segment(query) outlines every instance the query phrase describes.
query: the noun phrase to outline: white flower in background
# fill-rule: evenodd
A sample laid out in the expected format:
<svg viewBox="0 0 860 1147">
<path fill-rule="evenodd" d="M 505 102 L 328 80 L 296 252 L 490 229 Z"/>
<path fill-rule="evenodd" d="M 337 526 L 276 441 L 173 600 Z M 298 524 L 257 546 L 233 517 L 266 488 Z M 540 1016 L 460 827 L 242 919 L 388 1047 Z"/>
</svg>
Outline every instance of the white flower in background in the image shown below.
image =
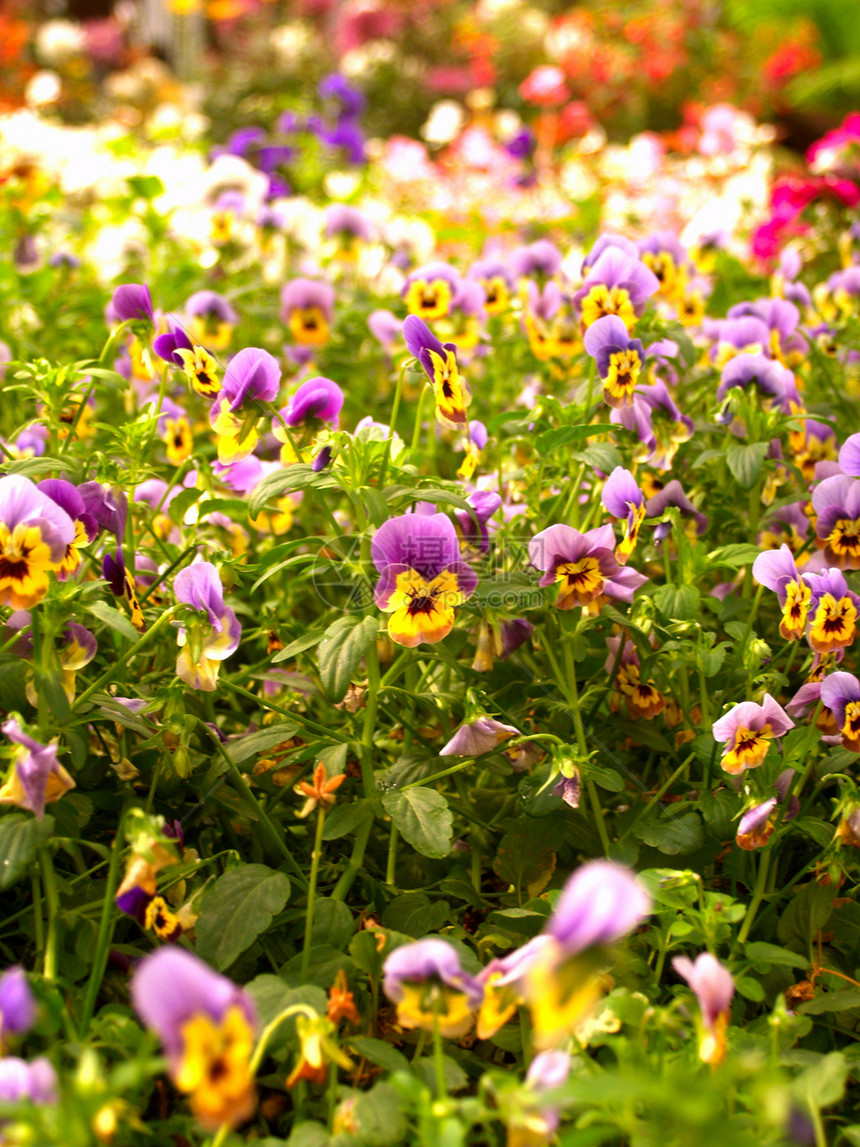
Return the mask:
<svg viewBox="0 0 860 1147">
<path fill-rule="evenodd" d="M 346 77 L 355 79 L 366 76 L 379 67 L 389 64 L 396 58 L 397 52 L 396 46 L 392 41 L 384 40 L 376 40 L 348 51 L 340 59 L 340 70 Z"/>
<path fill-rule="evenodd" d="M 454 100 L 446 99 L 439 101 L 433 105 L 427 120 L 420 130 L 421 135 L 430 145 L 442 145 L 450 143 L 460 135 L 466 120 L 466 113 L 461 104 Z"/>
<path fill-rule="evenodd" d="M 85 52 L 85 35 L 81 25 L 67 20 L 57 19 L 49 21 L 42 25 L 37 34 L 35 44 L 36 54 L 41 61 L 50 66 L 59 66 L 72 57 Z"/>
<path fill-rule="evenodd" d="M 59 100 L 62 93 L 62 82 L 57 72 L 42 70 L 32 76 L 26 87 L 25 100 L 28 107 L 37 108 L 49 105 Z"/>
<path fill-rule="evenodd" d="M 284 24 L 272 30 L 269 37 L 270 44 L 278 59 L 278 64 L 287 72 L 293 71 L 301 61 L 301 57 L 312 47 L 313 39 L 313 33 L 307 24 L 301 21 L 293 21 Z"/>
<path fill-rule="evenodd" d="M 332 171 L 327 173 L 324 179 L 324 189 L 327 196 L 331 199 L 337 201 L 346 201 L 357 191 L 361 181 L 361 175 L 354 171 Z"/>
</svg>

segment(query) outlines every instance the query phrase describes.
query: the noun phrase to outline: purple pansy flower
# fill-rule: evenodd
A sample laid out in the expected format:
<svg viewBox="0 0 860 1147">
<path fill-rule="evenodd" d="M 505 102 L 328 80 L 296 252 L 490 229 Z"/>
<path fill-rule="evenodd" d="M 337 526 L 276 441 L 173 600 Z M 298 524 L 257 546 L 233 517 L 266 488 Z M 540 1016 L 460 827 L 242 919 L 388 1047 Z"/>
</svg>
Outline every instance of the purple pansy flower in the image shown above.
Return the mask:
<svg viewBox="0 0 860 1147">
<path fill-rule="evenodd" d="M 168 1060 L 171 1078 L 180 1090 L 190 1093 L 192 1112 L 207 1127 L 237 1124 L 250 1115 L 254 1104 L 254 1086 L 250 1068 L 257 1014 L 250 996 L 233 982 L 210 969 L 202 960 L 181 948 L 166 946 L 145 957 L 135 970 L 130 987 L 133 1006 L 143 1022 L 159 1036 Z"/>
<path fill-rule="evenodd" d="M 12 966 L 0 976 L 0 1038 L 5 1039 L 6 1033 L 23 1034 L 31 1028 L 36 1019 L 36 1004 L 24 970 L 19 966 Z"/>
<path fill-rule="evenodd" d="M 697 998 L 705 1030 L 705 1034 L 700 1043 L 700 1056 L 704 1062 L 715 1064 L 721 1060 L 725 1051 L 725 1029 L 728 1023 L 729 1008 L 735 991 L 735 985 L 731 973 L 709 952 L 701 952 L 694 962 L 685 956 L 673 957 L 672 964 L 676 971 L 687 981 Z"/>
<path fill-rule="evenodd" d="M 47 591 L 50 573 L 56 571 L 66 558 L 68 548 L 75 540 L 75 524 L 70 516 L 50 497 L 22 475 L 6 475 L 0 479 L 0 603 L 16 609 L 26 609 L 38 603 Z"/>
<path fill-rule="evenodd" d="M 513 726 L 504 724 L 490 717 L 484 716 L 461 726 L 443 748 L 438 751 L 440 756 L 452 755 L 459 756 L 479 756 L 495 749 L 504 741 L 514 736 L 520 735 L 520 731 Z"/>
<path fill-rule="evenodd" d="M 477 577 L 471 567 L 461 559 L 459 541 L 450 519 L 444 513 L 429 514 L 407 514 L 387 520 L 376 533 L 371 544 L 371 557 L 380 576 L 375 589 L 375 600 L 380 609 L 389 613 L 388 633 L 397 644 L 412 647 L 422 642 L 435 643 L 445 638 L 453 626 L 455 606 L 471 596 L 477 586 Z"/>
<path fill-rule="evenodd" d="M 493 491 L 477 491 L 468 495 L 466 500 L 473 509 L 478 524 L 468 511 L 456 509 L 454 515 L 458 530 L 466 546 L 485 554 L 489 552 L 489 534 L 487 524 L 502 504 L 502 497 Z"/>
<path fill-rule="evenodd" d="M 789 768 L 782 771 L 775 783 L 775 795 L 767 800 L 756 804 L 746 810 L 739 821 L 736 837 L 737 845 L 746 850 L 753 850 L 764 846 L 770 838 L 775 828 L 775 820 L 771 817 L 774 811 L 784 800 L 795 771 Z M 783 816 L 783 822 L 789 821 L 798 815 L 800 805 L 797 797 L 792 796 Z"/>
<path fill-rule="evenodd" d="M 279 414 L 289 427 L 296 427 L 314 421 L 326 423 L 336 428 L 344 401 L 343 391 L 338 384 L 325 377 L 316 377 L 305 381 L 291 397 L 287 406 Z M 275 426 L 279 424 L 276 419 Z"/>
<path fill-rule="evenodd" d="M 459 371 L 456 356 L 456 346 L 451 343 L 441 343 L 424 321 L 412 313 L 403 322 L 403 334 L 408 350 L 422 365 L 433 387 L 436 404 L 436 419 L 445 426 L 459 430 L 467 421 L 467 407 L 471 401 L 471 391 Z"/>
<path fill-rule="evenodd" d="M 225 606 L 221 581 L 215 566 L 208 562 L 197 562 L 179 572 L 174 581 L 174 591 L 177 601 L 206 615 L 206 622 L 191 621 L 188 626 L 179 628 L 177 639 L 181 648 L 176 667 L 177 675 L 193 688 L 211 692 L 216 688 L 221 662 L 236 651 L 241 639 L 242 627 L 233 610 Z"/>
<path fill-rule="evenodd" d="M 817 515 L 816 532 L 823 545 L 824 556 L 828 563 L 843 569 L 860 569 L 860 480 L 849 475 L 829 477 L 817 484 L 812 493 L 812 505 Z"/>
<path fill-rule="evenodd" d="M 632 474 L 621 466 L 614 469 L 604 484 L 601 497 L 604 508 L 614 517 L 625 522 L 624 537 L 615 550 L 615 557 L 621 565 L 625 564 L 635 548 L 640 528 L 646 513 L 645 499 Z"/>
<path fill-rule="evenodd" d="M 410 315 L 432 320 L 447 317 L 460 279 L 459 273 L 447 263 L 439 262 L 432 262 L 416 268 L 408 275 L 401 292 Z"/>
<path fill-rule="evenodd" d="M 301 347 L 312 348 L 324 345 L 328 340 L 334 310 L 335 294 L 334 288 L 329 283 L 300 278 L 287 283 L 281 291 L 281 316 L 289 331 L 293 341 Z"/>
<path fill-rule="evenodd" d="M 545 238 L 528 245 L 520 247 L 513 251 L 510 257 L 510 268 L 517 279 L 535 276 L 539 278 L 552 279 L 560 273 L 563 259 L 561 252 L 555 244 Z"/>
<path fill-rule="evenodd" d="M 464 971 L 457 950 L 445 940 L 430 938 L 401 946 L 388 956 L 383 967 L 384 976 L 382 985 L 385 995 L 396 1004 L 398 1021 L 403 1027 L 433 1030 L 436 1024 L 441 1035 L 451 1038 L 463 1035 L 472 1024 L 474 1011 L 479 1008 L 483 997 L 483 988 L 479 981 Z"/>
<path fill-rule="evenodd" d="M 116 288 L 109 304 L 109 311 L 113 319 L 118 322 L 133 321 L 143 321 L 154 325 L 155 319 L 152 301 L 148 287 L 144 284 L 125 284 Z"/>
<path fill-rule="evenodd" d="M 794 727 L 794 723 L 770 694 L 765 694 L 761 705 L 751 701 L 738 703 L 713 724 L 712 731 L 715 740 L 726 745 L 721 761 L 722 768 L 732 776 L 762 764 L 768 752 L 771 740 L 777 740 Z"/>
<path fill-rule="evenodd" d="M 563 949 L 565 956 L 570 957 L 595 946 L 611 944 L 638 926 L 650 912 L 650 899 L 646 890 L 632 870 L 614 862 L 598 860 L 583 864 L 567 881 L 545 930 Z"/>
<path fill-rule="evenodd" d="M 817 654 L 825 654 L 838 651 L 838 657 L 854 640 L 860 615 L 860 598 L 849 589 L 843 573 L 840 569 L 832 568 L 819 573 L 805 573 L 802 578 L 810 589 L 808 641 Z"/>
<path fill-rule="evenodd" d="M 55 1069 L 47 1058 L 41 1057 L 29 1062 L 14 1056 L 3 1056 L 0 1060 L 0 1103 L 13 1104 L 27 1101 L 36 1105 L 55 1104 L 58 1100 L 57 1079 Z"/>
<path fill-rule="evenodd" d="M 721 403 L 731 388 L 746 388 L 752 385 L 757 387 L 761 393 L 774 402 L 785 413 L 790 412 L 792 402 L 799 406 L 800 400 L 793 373 L 776 360 L 768 359 L 762 354 L 750 354 L 742 353 L 732 357 L 722 370 L 721 379 L 716 395 L 717 401 Z"/>
<path fill-rule="evenodd" d="M 645 576 L 621 567 L 614 556 L 615 536 L 611 524 L 590 530 L 583 534 L 571 527 L 559 524 L 551 526 L 534 537 L 529 544 L 529 557 L 531 564 L 544 573 L 539 583 L 542 587 L 559 583 L 555 606 L 566 611 L 578 605 L 588 605 L 604 596 L 630 601 L 636 588 L 648 581 Z"/>
<path fill-rule="evenodd" d="M 642 314 L 649 298 L 658 291 L 660 284 L 653 272 L 638 259 L 613 245 L 605 248 L 589 269 L 584 284 L 573 296 L 573 304 L 580 315 L 583 328 L 587 328 L 599 318 L 613 314 L 619 316 L 629 330 L 638 316 Z"/>
<path fill-rule="evenodd" d="M 697 508 L 686 495 L 681 484 L 677 479 L 673 479 L 649 499 L 646 504 L 646 517 L 651 518 L 659 517 L 671 506 L 679 509 L 682 515 L 692 517 L 696 524 L 696 533 L 701 536 L 708 528 L 708 518 L 702 513 Z M 656 540 L 661 540 L 670 532 L 668 528 L 660 534 L 655 534 Z M 657 526 L 659 532 L 663 527 Z"/>
<path fill-rule="evenodd" d="M 618 315 L 611 314 L 597 319 L 590 324 L 584 335 L 584 346 L 589 355 L 595 359 L 602 382 L 604 400 L 613 408 L 631 405 L 639 376 L 645 361 L 645 350 L 640 339 L 629 339 L 627 327 Z"/>
<path fill-rule="evenodd" d="M 854 675 L 841 671 L 829 675 L 822 680 L 820 688 L 820 701 L 832 714 L 842 739 L 842 746 L 854 752 L 860 752 L 860 683 Z"/>
<path fill-rule="evenodd" d="M 777 593 L 778 601 L 783 613 L 779 632 L 787 640 L 796 640 L 804 635 L 812 594 L 810 586 L 800 575 L 789 547 L 783 544 L 778 550 L 768 550 L 758 555 L 753 564 L 753 576 L 760 584 Z"/>
<path fill-rule="evenodd" d="M 66 792 L 75 787 L 75 782 L 57 760 L 57 741 L 44 746 L 26 734 L 15 719 L 9 719 L 2 726 L 2 733 L 16 745 L 11 772 L 0 790 L 0 803 L 12 804 L 32 812 L 41 820 L 47 803 L 59 800 Z"/>
</svg>

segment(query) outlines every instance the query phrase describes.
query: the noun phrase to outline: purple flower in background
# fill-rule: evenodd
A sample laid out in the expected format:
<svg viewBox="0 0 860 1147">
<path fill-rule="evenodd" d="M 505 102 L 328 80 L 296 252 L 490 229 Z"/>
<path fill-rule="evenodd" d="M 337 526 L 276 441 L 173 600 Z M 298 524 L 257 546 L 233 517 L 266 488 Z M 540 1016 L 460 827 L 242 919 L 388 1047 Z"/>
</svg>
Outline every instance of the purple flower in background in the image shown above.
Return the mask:
<svg viewBox="0 0 860 1147">
<path fill-rule="evenodd" d="M 477 577 L 469 564 L 462 561 L 456 532 L 449 518 L 444 513 L 429 514 L 407 514 L 387 520 L 375 534 L 371 544 L 371 557 L 380 576 L 375 589 L 375 600 L 380 609 L 390 614 L 387 633 L 397 644 L 413 647 L 423 642 L 434 643 L 444 639 L 453 627 L 456 606 L 471 596 L 477 586 Z"/>
<path fill-rule="evenodd" d="M 444 940 L 430 938 L 400 946 L 388 956 L 383 967 L 383 992 L 397 1007 L 397 1018 L 401 1026 L 432 1031 L 437 1023 L 441 1035 L 447 1038 L 460 1037 L 471 1027 L 474 1013 L 483 1000 L 483 988 L 479 981 L 463 971 L 457 950 Z"/>
<path fill-rule="evenodd" d="M 389 310 L 379 309 L 370 313 L 367 321 L 370 332 L 386 351 L 390 352 L 401 336 L 402 321 Z"/>
<path fill-rule="evenodd" d="M 345 77 L 338 73 L 333 73 L 321 81 L 318 87 L 318 94 L 324 100 L 334 100 L 338 106 L 338 116 L 352 118 L 359 116 L 364 110 L 366 103 L 366 99 L 360 90 L 349 83 Z"/>
<path fill-rule="evenodd" d="M 187 605 L 206 616 L 206 621 L 192 620 L 178 631 L 177 639 L 181 649 L 176 666 L 177 675 L 193 688 L 208 691 L 215 691 L 222 661 L 235 652 L 241 639 L 242 627 L 233 610 L 225 606 L 221 581 L 215 566 L 208 562 L 196 562 L 178 573 L 174 581 L 174 592 L 177 602 Z"/>
<path fill-rule="evenodd" d="M 112 533 L 120 545 L 125 535 L 127 513 L 127 495 L 118 487 L 107 487 L 93 481 L 85 483 L 78 487 L 78 493 L 84 502 L 86 512 L 94 518 L 99 528 Z"/>
<path fill-rule="evenodd" d="M 511 737 L 520 735 L 520 731 L 514 727 L 485 716 L 461 726 L 454 735 L 439 752 L 440 756 L 452 755 L 459 756 L 478 756 L 494 750 L 500 744 Z"/>
<path fill-rule="evenodd" d="M 46 746 L 41 744 L 26 734 L 15 719 L 9 719 L 2 726 L 2 733 L 17 746 L 14 752 L 11 772 L 0 790 L 0 803 L 13 804 L 18 807 L 33 812 L 40 821 L 43 817 L 46 804 L 60 799 L 66 792 L 75 787 L 75 782 L 57 760 L 57 741 Z"/>
<path fill-rule="evenodd" d="M 580 270 L 583 277 L 597 261 L 602 254 L 609 248 L 615 248 L 632 259 L 638 259 L 638 247 L 634 242 L 624 236 L 613 233 L 602 233 L 597 239 L 588 253 L 583 259 Z"/>
<path fill-rule="evenodd" d="M 26 972 L 19 966 L 12 966 L 0 976 L 0 1041 L 5 1041 L 7 1032 L 19 1035 L 25 1033 L 32 1027 L 36 1017 L 36 1004 L 28 982 Z"/>
<path fill-rule="evenodd" d="M 281 318 L 287 326 L 293 341 L 300 346 L 309 348 L 322 346 L 328 341 L 336 293 L 329 283 L 300 278 L 287 283 L 281 291 Z"/>
<path fill-rule="evenodd" d="M 776 360 L 769 359 L 761 354 L 750 354 L 742 353 L 731 358 L 722 371 L 721 379 L 716 396 L 718 402 L 722 402 L 729 390 L 733 388 L 747 388 L 754 385 L 766 398 L 771 399 L 785 413 L 790 412 L 791 403 L 801 404 L 793 373 Z"/>
<path fill-rule="evenodd" d="M 589 269 L 584 284 L 573 296 L 573 304 L 580 315 L 583 328 L 587 328 L 598 319 L 610 315 L 617 315 L 629 330 L 634 325 L 636 317 L 642 314 L 649 298 L 658 291 L 660 284 L 653 272 L 636 257 L 631 256 L 615 245 L 606 247 Z"/>
<path fill-rule="evenodd" d="M 159 1036 L 168 1059 L 170 1076 L 179 1090 L 190 1094 L 191 1111 L 207 1128 L 216 1128 L 225 1122 L 234 1126 L 252 1114 L 254 1103 L 254 1086 L 250 1066 L 257 1017 L 251 997 L 233 982 L 211 970 L 201 959 L 180 948 L 166 946 L 145 957 L 137 966 L 131 982 L 131 1000 L 137 1015 Z"/>
<path fill-rule="evenodd" d="M 489 534 L 487 524 L 502 504 L 502 499 L 497 493 L 489 491 L 477 491 L 468 495 L 466 500 L 473 508 L 477 523 L 467 511 L 458 509 L 453 512 L 458 530 L 466 546 L 485 554 L 489 552 Z"/>
<path fill-rule="evenodd" d="M 112 319 L 120 323 L 127 321 L 138 322 L 142 321 L 154 325 L 155 321 L 154 311 L 149 289 L 145 284 L 125 284 L 116 288 L 109 304 L 109 311 Z"/>
<path fill-rule="evenodd" d="M 58 1100 L 57 1076 L 54 1069 L 48 1058 L 40 1057 L 30 1062 L 14 1056 L 3 1056 L 0 1060 L 0 1103 L 7 1104 L 21 1103 L 27 1101 L 36 1105 L 55 1104 Z"/>
<path fill-rule="evenodd" d="M 427 321 L 447 317 L 460 279 L 459 273 L 449 264 L 437 261 L 418 267 L 408 275 L 401 292 L 410 316 L 417 316 Z"/>
<path fill-rule="evenodd" d="M 245 157 L 254 150 L 256 144 L 260 144 L 266 137 L 266 131 L 261 127 L 249 125 L 238 129 L 230 135 L 224 145 L 218 146 L 211 149 L 210 156 L 213 160 L 221 155 L 231 155 Z"/>
<path fill-rule="evenodd" d="M 694 962 L 685 956 L 673 957 L 672 964 L 676 971 L 687 981 L 697 998 L 701 1014 L 704 1030 L 699 1049 L 700 1058 L 705 1062 L 715 1065 L 721 1061 L 725 1053 L 725 1031 L 728 1024 L 730 1004 L 735 991 L 734 980 L 729 971 L 709 952 L 701 952 Z"/>
<path fill-rule="evenodd" d="M 632 870 L 614 862 L 597 860 L 582 865 L 567 881 L 545 930 L 547 934 L 556 940 L 568 957 L 595 946 L 611 944 L 638 926 L 650 912 L 650 899 L 647 892 Z"/>
<path fill-rule="evenodd" d="M 515 285 L 514 275 L 508 264 L 498 258 L 484 258 L 473 263 L 467 274 L 467 278 L 478 282 L 485 289 L 484 307 L 488 315 L 503 314 L 509 309 L 511 298 Z"/>
<path fill-rule="evenodd" d="M 194 293 L 186 301 L 184 310 L 188 317 L 192 337 L 212 351 L 220 351 L 225 349 L 229 343 L 233 328 L 240 318 L 230 303 L 215 291 L 209 290 L 202 290 Z"/>
<path fill-rule="evenodd" d="M 838 455 L 838 465 L 844 473 L 855 477 L 860 477 L 860 433 L 850 435 L 843 444 Z"/>
<path fill-rule="evenodd" d="M 652 518 L 659 517 L 671 506 L 680 510 L 682 515 L 692 517 L 696 524 L 696 533 L 701 536 L 708 528 L 708 518 L 702 513 L 697 508 L 686 495 L 681 484 L 677 479 L 673 480 L 646 501 L 646 518 Z M 668 529 L 662 536 L 666 536 Z"/>
<path fill-rule="evenodd" d="M 611 409 L 609 418 L 611 423 L 618 424 L 635 433 L 643 445 L 650 453 L 644 460 L 659 470 L 670 469 L 679 446 L 692 437 L 694 426 L 690 418 L 682 414 L 662 379 L 657 379 L 651 384 L 639 385 L 633 395 L 632 404 Z M 649 357 L 656 352 L 653 346 L 646 353 Z"/>
<path fill-rule="evenodd" d="M 373 222 L 363 211 L 345 204 L 333 204 L 326 208 L 323 232 L 326 238 L 339 238 L 345 248 L 351 249 L 356 241 L 370 242 L 375 236 L 375 228 Z"/>
<path fill-rule="evenodd" d="M 541 239 L 529 245 L 520 247 L 513 251 L 510 257 L 510 267 L 516 279 L 535 277 L 542 279 L 552 279 L 561 272 L 562 254 L 556 245 L 547 239 Z"/>
</svg>

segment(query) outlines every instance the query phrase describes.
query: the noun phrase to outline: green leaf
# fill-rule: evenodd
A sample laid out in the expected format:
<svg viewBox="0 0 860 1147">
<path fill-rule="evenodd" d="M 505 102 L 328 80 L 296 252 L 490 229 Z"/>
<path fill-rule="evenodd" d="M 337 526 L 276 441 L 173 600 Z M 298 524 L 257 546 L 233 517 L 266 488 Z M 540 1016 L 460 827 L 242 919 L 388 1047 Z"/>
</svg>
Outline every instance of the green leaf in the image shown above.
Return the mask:
<svg viewBox="0 0 860 1147">
<path fill-rule="evenodd" d="M 785 966 L 806 970 L 809 966 L 809 960 L 794 952 L 766 942 L 748 942 L 744 948 L 744 955 L 754 963 L 761 963 L 773 966 Z"/>
<path fill-rule="evenodd" d="M 388 1072 L 407 1071 L 409 1065 L 407 1059 L 390 1044 L 383 1040 L 361 1037 L 349 1039 L 349 1046 L 355 1053 Z"/>
<path fill-rule="evenodd" d="M 163 194 L 165 190 L 162 180 L 156 175 L 136 175 L 125 177 L 131 192 L 134 196 L 151 200 Z"/>
<path fill-rule="evenodd" d="M 406 1141 L 408 1126 L 404 1110 L 404 1101 L 397 1090 L 386 1082 L 376 1083 L 372 1089 L 359 1095 L 354 1104 L 351 1114 L 357 1126 L 359 1142 L 366 1147 L 396 1147 Z"/>
<path fill-rule="evenodd" d="M 249 512 L 251 517 L 256 517 L 270 499 L 276 499 L 287 491 L 309 488 L 326 489 L 338 488 L 338 482 L 325 472 L 315 473 L 311 465 L 303 463 L 296 463 L 267 476 L 256 486 L 249 500 Z"/>
<path fill-rule="evenodd" d="M 271 663 L 276 664 L 294 657 L 298 654 L 318 645 L 325 635 L 325 629 L 318 629 L 304 634 L 286 646 L 272 657 Z"/>
<path fill-rule="evenodd" d="M 320 987 L 309 985 L 290 988 L 280 976 L 269 974 L 261 974 L 245 986 L 253 1000 L 258 1014 L 259 1025 L 262 1029 L 289 1007 L 299 1004 L 306 1004 L 323 1016 L 327 1010 L 327 993 Z M 297 1043 L 295 1016 L 291 1016 L 284 1020 L 275 1031 L 267 1046 L 267 1053 L 279 1058 L 286 1056 L 289 1046 Z"/>
<path fill-rule="evenodd" d="M 274 1147 L 291 1147 L 328 1147 L 331 1142 L 331 1135 L 325 1126 L 315 1121 L 304 1121 L 293 1127 L 288 1140 L 264 1140 L 260 1147 L 266 1147 L 270 1144 Z"/>
<path fill-rule="evenodd" d="M 595 435 L 611 432 L 615 429 L 611 424 L 564 426 L 547 431 L 537 437 L 536 444 L 538 453 L 541 458 L 545 458 L 562 446 L 581 441 Z"/>
<path fill-rule="evenodd" d="M 447 919 L 450 907 L 446 901 L 432 901 L 424 893 L 408 893 L 397 897 L 386 907 L 381 917 L 381 922 L 384 927 L 390 928 L 415 938 L 423 937 L 440 929 Z"/>
<path fill-rule="evenodd" d="M 444 797 L 432 788 L 417 786 L 406 790 L 388 794 L 382 798 L 383 807 L 406 841 L 422 855 L 438 859 L 449 855 L 453 826 L 453 817 Z"/>
<path fill-rule="evenodd" d="M 96 600 L 86 604 L 86 610 L 112 629 L 117 632 L 133 644 L 138 642 L 141 636 L 131 624 L 126 615 L 120 612 L 102 600 Z"/>
<path fill-rule="evenodd" d="M 373 806 L 369 800 L 362 798 L 346 803 L 338 804 L 327 814 L 323 828 L 322 838 L 326 841 L 338 839 L 351 834 L 363 823 L 373 815 Z"/>
<path fill-rule="evenodd" d="M 552 868 L 554 856 L 561 844 L 558 824 L 543 818 L 520 817 L 501 840 L 493 867 L 499 877 L 516 887 L 521 892 Z"/>
<path fill-rule="evenodd" d="M 611 792 L 621 792 L 624 788 L 624 779 L 618 771 L 612 768 L 601 766 L 589 761 L 582 771 L 586 775 L 602 788 Z"/>
<path fill-rule="evenodd" d="M 461 1066 L 450 1056 L 443 1055 L 443 1065 L 446 1089 L 449 1092 L 457 1092 L 468 1086 L 468 1076 Z M 424 1056 L 412 1065 L 417 1074 L 429 1088 L 435 1087 L 435 1064 L 432 1056 Z"/>
<path fill-rule="evenodd" d="M 758 546 L 748 543 L 739 543 L 725 546 L 714 551 L 708 555 L 708 565 L 713 566 L 724 566 L 730 568 L 737 568 L 752 563 L 761 551 Z"/>
<path fill-rule="evenodd" d="M 618 450 L 614 445 L 607 443 L 598 443 L 580 452 L 571 452 L 570 457 L 575 460 L 583 462 L 588 466 L 610 474 L 613 469 L 624 464 Z"/>
<path fill-rule="evenodd" d="M 812 883 L 806 886 L 790 902 L 780 915 L 777 927 L 777 935 L 780 942 L 805 952 L 819 930 L 823 929 L 830 917 L 832 909 L 832 903 L 836 895 L 836 888 Z"/>
<path fill-rule="evenodd" d="M 324 690 L 332 701 L 340 701 L 346 693 L 353 674 L 362 658 L 376 639 L 379 626 L 378 618 L 374 615 L 363 618 L 349 616 L 338 619 L 329 626 L 319 647 L 318 660 L 320 679 Z"/>
<path fill-rule="evenodd" d="M 799 1013 L 812 1015 L 816 1014 L 831 1013 L 860 1009 L 860 991 L 838 990 L 819 995 L 812 999 L 801 1003 L 796 1009 Z"/>
<path fill-rule="evenodd" d="M 270 926 L 273 917 L 285 908 L 290 892 L 290 880 L 282 873 L 260 864 L 246 864 L 230 870 L 220 877 L 203 897 L 200 916 L 196 924 L 197 942 L 197 954 L 223 972 Z"/>
<path fill-rule="evenodd" d="M 299 727 L 296 723 L 287 721 L 255 731 L 229 743 L 226 749 L 227 754 L 234 764 L 239 764 L 291 738 Z"/>
<path fill-rule="evenodd" d="M 190 488 L 182 491 L 172 499 L 167 507 L 167 513 L 170 519 L 178 526 L 183 526 L 186 512 L 196 503 L 203 494 L 202 490 Z"/>
<path fill-rule="evenodd" d="M 695 620 L 699 617 L 701 609 L 701 595 L 699 590 L 694 586 L 688 584 L 680 585 L 671 584 L 660 586 L 654 594 L 654 600 L 661 613 L 669 620 Z"/>
<path fill-rule="evenodd" d="M 769 449 L 769 443 L 764 442 L 749 444 L 733 443 L 729 445 L 726 451 L 726 461 L 730 471 L 741 488 L 747 490 L 752 488 L 758 479 L 763 463 Z"/>
<path fill-rule="evenodd" d="M 33 816 L 22 813 L 11 813 L 0 818 L 0 891 L 9 888 L 25 875 L 29 867 L 35 859 L 39 846 L 49 839 L 54 829 L 54 819 L 50 816 L 46 816 L 40 821 Z"/>
<path fill-rule="evenodd" d="M 655 821 L 636 824 L 632 831 L 637 838 L 647 845 L 655 848 L 667 855 L 686 854 L 696 852 L 705 842 L 702 823 L 697 813 L 690 812 L 677 816 L 670 814 Z"/>
<path fill-rule="evenodd" d="M 341 901 L 337 901 L 327 897 L 316 899 L 312 933 L 312 944 L 317 945 L 326 945 L 341 949 L 346 946 L 354 930 L 354 921 L 350 909 Z"/>
</svg>

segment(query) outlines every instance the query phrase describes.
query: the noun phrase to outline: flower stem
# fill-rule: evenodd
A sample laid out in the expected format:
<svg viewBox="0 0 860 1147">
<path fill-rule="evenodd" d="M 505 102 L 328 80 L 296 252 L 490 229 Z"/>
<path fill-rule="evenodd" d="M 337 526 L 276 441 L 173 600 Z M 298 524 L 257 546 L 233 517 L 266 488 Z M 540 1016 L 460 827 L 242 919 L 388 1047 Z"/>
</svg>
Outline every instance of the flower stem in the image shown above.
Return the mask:
<svg viewBox="0 0 860 1147">
<path fill-rule="evenodd" d="M 144 644 L 150 641 L 156 633 L 163 629 L 172 618 L 175 612 L 175 607 L 170 607 L 163 613 L 147 631 L 116 660 L 112 662 L 111 666 L 75 700 L 72 706 L 73 711 L 86 701 L 103 685 L 116 678 L 116 671 L 134 656 Z"/>
<path fill-rule="evenodd" d="M 101 915 L 90 977 L 87 984 L 82 1012 L 80 1028 L 81 1038 L 85 1036 L 94 1011 L 97 996 L 107 964 L 109 946 L 112 934 L 115 907 L 114 899 L 118 881 L 120 857 L 124 847 L 124 823 L 128 809 L 125 809 L 121 815 L 113 842 Z"/>
<path fill-rule="evenodd" d="M 740 944 L 746 943 L 764 894 L 772 848 L 766 848 L 760 858 L 758 874 L 752 900 L 747 910 L 738 938 Z"/>
<path fill-rule="evenodd" d="M 437 1100 L 447 1099 L 447 1091 L 445 1071 L 444 1054 L 440 1029 L 437 1003 L 434 1007 L 433 1040 L 434 1048 L 434 1068 L 437 1096 Z"/>
<path fill-rule="evenodd" d="M 307 980 L 309 969 L 311 944 L 314 919 L 317 880 L 322 849 L 322 836 L 325 819 L 325 811 L 323 805 L 319 804 L 317 810 L 317 820 L 308 891 L 303 950 L 302 955 L 300 977 L 303 983 Z"/>
<path fill-rule="evenodd" d="M 57 925 L 59 912 L 59 900 L 56 881 L 56 876 L 51 855 L 44 846 L 39 850 L 39 860 L 46 900 L 47 934 L 44 953 L 43 974 L 46 980 L 53 980 L 56 974 Z"/>
</svg>

